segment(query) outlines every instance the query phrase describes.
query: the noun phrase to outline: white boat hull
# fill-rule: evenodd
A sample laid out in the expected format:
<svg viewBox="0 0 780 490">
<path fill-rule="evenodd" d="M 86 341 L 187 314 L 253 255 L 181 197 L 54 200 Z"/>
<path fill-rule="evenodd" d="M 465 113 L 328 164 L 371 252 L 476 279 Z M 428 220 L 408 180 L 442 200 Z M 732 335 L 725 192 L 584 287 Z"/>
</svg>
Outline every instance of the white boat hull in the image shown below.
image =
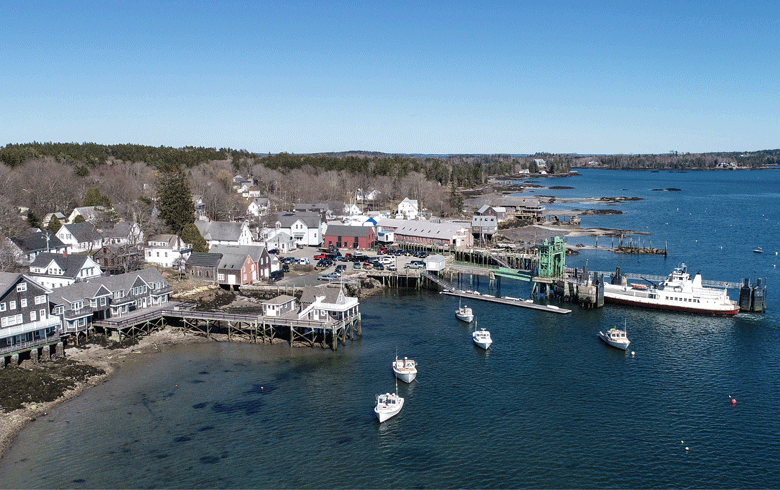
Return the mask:
<svg viewBox="0 0 780 490">
<path fill-rule="evenodd" d="M 457 319 L 465 322 L 468 323 L 472 322 L 474 318 L 473 314 L 461 314 L 461 313 L 457 311 L 455 315 Z"/>
<path fill-rule="evenodd" d="M 625 339 L 625 341 L 614 341 L 607 335 L 602 332 L 599 332 L 599 338 L 608 345 L 615 348 L 626 351 L 630 343 L 629 339 Z"/>
<path fill-rule="evenodd" d="M 377 403 L 374 410 L 379 422 L 381 423 L 397 415 L 401 411 L 405 399 L 393 393 L 387 393 L 382 395 L 377 395 Z"/>
<path fill-rule="evenodd" d="M 400 360 L 396 359 L 392 364 L 393 372 L 398 379 L 406 383 L 410 383 L 416 379 L 417 371 L 415 361 L 406 359 Z"/>
<path fill-rule="evenodd" d="M 486 350 L 492 345 L 492 339 L 489 332 L 483 329 L 483 330 L 473 332 L 472 337 L 474 343 L 479 347 Z"/>
</svg>

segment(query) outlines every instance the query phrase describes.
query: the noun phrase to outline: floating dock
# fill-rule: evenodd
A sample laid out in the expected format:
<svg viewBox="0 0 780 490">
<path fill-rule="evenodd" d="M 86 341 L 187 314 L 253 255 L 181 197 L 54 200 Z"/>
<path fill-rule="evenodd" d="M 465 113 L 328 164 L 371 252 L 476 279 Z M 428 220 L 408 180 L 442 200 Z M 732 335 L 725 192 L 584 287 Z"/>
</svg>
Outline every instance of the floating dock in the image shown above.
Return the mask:
<svg viewBox="0 0 780 490">
<path fill-rule="evenodd" d="M 543 305 L 534 303 L 529 300 L 524 300 L 519 298 L 503 297 L 498 297 L 476 293 L 471 291 L 467 291 L 447 289 L 441 292 L 442 294 L 474 300 L 483 301 L 524 308 L 551 313 L 562 314 L 566 314 L 571 313 L 571 310 L 562 308 L 552 305 Z"/>
</svg>

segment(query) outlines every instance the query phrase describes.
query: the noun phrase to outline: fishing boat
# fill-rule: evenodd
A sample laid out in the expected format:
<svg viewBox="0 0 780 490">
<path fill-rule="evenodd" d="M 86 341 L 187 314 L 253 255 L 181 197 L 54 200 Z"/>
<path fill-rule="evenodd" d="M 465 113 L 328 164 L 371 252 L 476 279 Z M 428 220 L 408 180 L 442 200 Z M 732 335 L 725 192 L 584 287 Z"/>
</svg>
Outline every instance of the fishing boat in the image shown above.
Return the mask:
<svg viewBox="0 0 780 490">
<path fill-rule="evenodd" d="M 753 250 L 754 253 L 763 253 L 763 251 L 762 247 L 758 247 Z"/>
<path fill-rule="evenodd" d="M 469 323 L 473 321 L 474 317 L 472 309 L 464 305 L 462 307 L 460 304 L 460 298 L 459 301 L 459 308 L 456 310 L 455 315 L 459 320 Z"/>
<path fill-rule="evenodd" d="M 611 328 L 606 333 L 599 331 L 598 337 L 608 345 L 622 350 L 626 350 L 630 343 L 629 339 L 627 338 L 625 326 L 623 331 L 616 328 Z"/>
<path fill-rule="evenodd" d="M 392 364 L 392 368 L 394 373 L 397 378 L 406 383 L 411 383 L 417 376 L 416 362 L 405 357 L 401 361 L 396 354 L 396 359 Z"/>
<path fill-rule="evenodd" d="M 484 328 L 477 330 L 475 322 L 475 329 L 472 334 L 472 339 L 475 344 L 480 347 L 487 350 L 491 346 L 492 342 L 491 336 L 489 331 Z"/>
<path fill-rule="evenodd" d="M 398 393 L 397 378 L 396 381 L 396 389 L 395 393 L 389 393 L 381 394 L 376 396 L 376 405 L 374 411 L 380 423 L 381 423 L 397 415 L 402 409 L 404 402 L 404 398 L 399 396 Z"/>
<path fill-rule="evenodd" d="M 628 284 L 626 278 L 620 274 L 619 269 L 604 286 L 604 297 L 606 302 L 625 305 L 692 313 L 723 315 L 736 315 L 739 311 L 739 306 L 737 302 L 729 298 L 726 287 L 711 287 L 714 283 L 710 280 L 710 286 L 704 286 L 701 274 L 697 272 L 693 277 L 687 271 L 686 264 L 680 264 L 668 277 L 657 284 L 650 281 L 651 285 L 645 288 L 637 287 L 644 285 Z"/>
</svg>

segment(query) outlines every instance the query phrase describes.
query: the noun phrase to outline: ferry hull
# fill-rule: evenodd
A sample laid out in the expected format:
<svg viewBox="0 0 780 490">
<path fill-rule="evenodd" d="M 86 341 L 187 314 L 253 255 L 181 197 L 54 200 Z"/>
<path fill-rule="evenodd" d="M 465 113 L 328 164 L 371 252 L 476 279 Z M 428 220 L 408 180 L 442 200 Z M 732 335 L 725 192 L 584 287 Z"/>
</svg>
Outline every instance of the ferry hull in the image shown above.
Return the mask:
<svg viewBox="0 0 780 490">
<path fill-rule="evenodd" d="M 708 315 L 722 315 L 724 316 L 735 315 L 739 312 L 739 308 L 727 309 L 696 308 L 669 304 L 644 302 L 629 298 L 605 294 L 605 301 L 609 303 L 653 309 Z"/>
</svg>

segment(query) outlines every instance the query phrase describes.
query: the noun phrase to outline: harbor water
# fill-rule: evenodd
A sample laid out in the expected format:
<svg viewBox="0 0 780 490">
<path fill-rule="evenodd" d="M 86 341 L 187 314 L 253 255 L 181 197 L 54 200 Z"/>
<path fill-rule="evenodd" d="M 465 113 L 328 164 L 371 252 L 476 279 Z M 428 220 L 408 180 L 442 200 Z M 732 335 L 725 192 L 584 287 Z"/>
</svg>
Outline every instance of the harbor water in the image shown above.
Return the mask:
<svg viewBox="0 0 780 490">
<path fill-rule="evenodd" d="M 215 343 L 180 345 L 124 363 L 113 377 L 27 425 L 0 460 L 0 486 L 7 488 L 196 488 L 200 487 L 327 488 L 503 488 L 510 487 L 581 488 L 780 487 L 780 423 L 777 416 L 780 403 L 780 305 L 777 300 L 780 224 L 780 170 L 670 173 L 589 171 L 575 177 L 540 184 L 570 186 L 575 189 L 539 189 L 534 193 L 562 197 L 638 196 L 645 199 L 612 206 L 624 215 L 583 217 L 582 226 L 648 231 L 636 238 L 668 249 L 668 257 L 623 255 L 592 249 L 567 258 L 568 266 L 665 275 L 682 261 L 706 280 L 738 282 L 743 276 L 768 280 L 767 312 L 722 318 L 611 306 L 587 312 L 574 305 L 566 316 L 489 303 L 469 302 L 477 319 L 471 326 L 454 318 L 459 299 L 427 291 L 391 290 L 361 303 L 364 336 L 334 351 L 278 345 Z M 397 386 L 406 403 L 399 415 L 380 425 L 372 412 L 376 394 L 396 390 L 391 365 L 397 354 L 418 361 L 418 380 Z M 483 279 L 469 287 L 501 296 L 528 297 L 531 284 L 504 280 L 497 292 Z M 626 325 L 631 344 L 627 352 L 607 347 L 597 339 L 598 331 Z M 490 329 L 494 344 L 487 352 L 473 345 L 470 333 L 474 327 Z M 578 237 L 566 239 L 571 245 L 593 239 Z"/>
</svg>

